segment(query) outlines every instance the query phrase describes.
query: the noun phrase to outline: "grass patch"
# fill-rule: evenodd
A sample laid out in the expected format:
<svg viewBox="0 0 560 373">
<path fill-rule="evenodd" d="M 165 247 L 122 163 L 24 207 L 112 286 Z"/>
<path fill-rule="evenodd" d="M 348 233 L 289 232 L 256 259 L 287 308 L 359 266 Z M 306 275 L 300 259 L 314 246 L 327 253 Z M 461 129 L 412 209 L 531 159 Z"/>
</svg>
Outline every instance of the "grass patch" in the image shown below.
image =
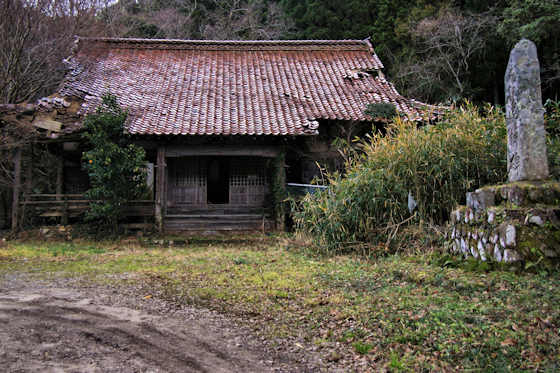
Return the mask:
<svg viewBox="0 0 560 373">
<path fill-rule="evenodd" d="M 131 278 L 144 284 L 147 290 L 173 301 L 206 307 L 241 317 L 267 337 L 303 336 L 306 340 L 326 349 L 338 341 L 343 347 L 342 354 L 356 353 L 374 366 L 396 371 L 423 370 L 474 370 L 493 371 L 530 370 L 557 371 L 560 367 L 560 276 L 556 273 L 523 273 L 501 270 L 488 271 L 460 266 L 436 255 L 396 255 L 369 260 L 352 256 L 316 257 L 295 249 L 287 249 L 289 241 L 283 236 L 249 236 L 230 239 L 188 238 L 186 245 L 162 247 L 133 240 L 98 242 L 79 241 L 71 243 L 19 242 L 0 249 L 0 274 L 15 271 L 27 271 L 42 276 L 61 276 L 84 277 L 94 281 L 128 281 L 121 278 Z"/>
</svg>

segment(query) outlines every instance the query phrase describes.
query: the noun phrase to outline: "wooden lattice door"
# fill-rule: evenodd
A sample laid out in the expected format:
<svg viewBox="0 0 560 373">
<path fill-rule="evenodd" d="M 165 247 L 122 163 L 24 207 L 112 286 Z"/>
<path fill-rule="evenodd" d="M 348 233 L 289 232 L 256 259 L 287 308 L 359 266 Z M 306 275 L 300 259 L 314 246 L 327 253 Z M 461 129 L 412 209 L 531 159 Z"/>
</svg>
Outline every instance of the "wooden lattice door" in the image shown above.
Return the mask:
<svg viewBox="0 0 560 373">
<path fill-rule="evenodd" d="M 168 207 L 184 205 L 206 205 L 207 183 L 206 160 L 198 157 L 189 157 L 187 158 L 175 158 L 169 161 L 168 188 Z"/>
<path fill-rule="evenodd" d="M 231 160 L 230 178 L 229 182 L 230 198 L 230 203 L 240 205 L 263 206 L 265 198 L 268 188 L 266 173 L 266 165 L 264 159 L 254 158 L 245 158 L 235 158 Z"/>
</svg>

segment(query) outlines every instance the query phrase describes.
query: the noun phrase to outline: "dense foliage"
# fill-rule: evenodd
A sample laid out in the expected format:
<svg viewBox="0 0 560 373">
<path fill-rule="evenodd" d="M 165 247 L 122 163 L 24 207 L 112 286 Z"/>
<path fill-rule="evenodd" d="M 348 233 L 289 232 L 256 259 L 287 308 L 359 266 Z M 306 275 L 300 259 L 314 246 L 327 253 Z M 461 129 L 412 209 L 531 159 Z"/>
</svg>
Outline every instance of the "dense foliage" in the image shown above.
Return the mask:
<svg viewBox="0 0 560 373">
<path fill-rule="evenodd" d="M 447 219 L 452 208 L 464 201 L 466 192 L 483 185 L 504 181 L 506 173 L 506 133 L 504 116 L 500 110 L 488 106 L 481 112 L 471 104 L 449 112 L 443 122 L 419 128 L 413 123 L 403 121 L 397 118 L 394 124 L 390 124 L 385 135 L 375 134 L 361 144 L 362 153 L 348 161 L 346 175 L 334 174 L 329 177 L 330 188 L 328 192 L 305 196 L 294 216 L 298 228 L 311 234 L 322 247 L 338 250 L 353 248 L 357 243 L 385 241 L 393 234 L 401 222 L 411 219 L 419 219 L 440 223 Z M 409 209 L 409 199 L 418 205 L 412 215 Z"/>
<path fill-rule="evenodd" d="M 547 100 L 545 106 L 546 110 L 545 119 L 546 129 L 548 134 L 547 141 L 547 147 L 549 162 L 549 168 L 552 178 L 560 181 L 560 101 Z"/>
<path fill-rule="evenodd" d="M 117 229 L 117 224 L 122 215 L 126 202 L 138 198 L 145 189 L 145 151 L 140 147 L 131 143 L 129 136 L 124 131 L 124 125 L 127 114 L 118 104 L 115 96 L 107 94 L 94 114 L 89 115 L 85 118 L 83 137 L 91 147 L 82 156 L 83 167 L 87 170 L 90 181 L 91 187 L 86 193 L 87 198 L 91 200 L 90 208 L 86 216 L 87 220 L 97 220 L 101 226 L 106 226 L 113 230 Z"/>
<path fill-rule="evenodd" d="M 342 2 L 330 0 L 281 0 L 286 12 L 296 25 L 288 36 L 304 39 L 351 39 L 371 37 L 375 49 L 386 66 L 390 79 L 396 82 L 400 90 L 407 95 L 432 102 L 441 101 L 458 101 L 461 97 L 498 104 L 503 103 L 503 78 L 510 48 L 522 37 L 531 38 L 537 45 L 541 59 L 545 96 L 556 98 L 559 92 L 560 65 L 558 61 L 559 48 L 558 39 L 554 31 L 560 24 L 560 2 L 553 0 L 468 0 L 464 1 L 444 0 L 429 1 L 425 0 L 367 0 Z"/>
</svg>

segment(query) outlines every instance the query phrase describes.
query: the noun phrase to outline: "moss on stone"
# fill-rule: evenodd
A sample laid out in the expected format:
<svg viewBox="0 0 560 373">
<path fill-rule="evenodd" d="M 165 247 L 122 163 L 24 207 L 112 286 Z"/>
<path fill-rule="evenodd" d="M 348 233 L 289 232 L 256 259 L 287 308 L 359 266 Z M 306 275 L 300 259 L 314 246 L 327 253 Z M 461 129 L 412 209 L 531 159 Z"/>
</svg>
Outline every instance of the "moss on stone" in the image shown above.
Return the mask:
<svg viewBox="0 0 560 373">
<path fill-rule="evenodd" d="M 560 201 L 560 182 L 552 180 L 544 181 L 521 181 L 483 187 L 477 190 L 477 192 L 487 192 L 494 193 L 495 197 L 495 204 L 507 203 L 520 206 L 524 206 L 528 204 L 539 203 L 550 204 L 557 205 Z"/>
<path fill-rule="evenodd" d="M 560 230 L 536 226 L 523 226 L 518 230 L 519 234 L 517 245 L 517 249 L 525 260 L 537 261 L 543 259 L 543 257 L 559 256 L 560 252 Z"/>
</svg>

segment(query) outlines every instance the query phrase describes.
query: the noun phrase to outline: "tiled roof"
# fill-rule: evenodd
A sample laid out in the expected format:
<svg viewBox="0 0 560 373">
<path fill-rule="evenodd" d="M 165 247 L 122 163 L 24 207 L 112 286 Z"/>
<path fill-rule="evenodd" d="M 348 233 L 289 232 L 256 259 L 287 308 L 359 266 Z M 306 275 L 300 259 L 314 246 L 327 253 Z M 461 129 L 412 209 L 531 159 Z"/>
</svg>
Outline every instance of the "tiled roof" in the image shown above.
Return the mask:
<svg viewBox="0 0 560 373">
<path fill-rule="evenodd" d="M 178 135 L 290 135 L 317 134 L 318 119 L 370 120 L 363 112 L 368 103 L 381 102 L 392 102 L 399 111 L 415 121 L 424 114 L 418 103 L 401 96 L 379 71 L 383 66 L 368 40 L 316 41 L 205 41 L 130 39 L 98 39 L 80 38 L 73 56 L 69 60 L 70 69 L 59 93 L 84 99 L 82 113 L 92 112 L 105 92 L 111 92 L 117 96 L 120 104 L 129 109 L 128 131 L 133 134 Z"/>
</svg>

